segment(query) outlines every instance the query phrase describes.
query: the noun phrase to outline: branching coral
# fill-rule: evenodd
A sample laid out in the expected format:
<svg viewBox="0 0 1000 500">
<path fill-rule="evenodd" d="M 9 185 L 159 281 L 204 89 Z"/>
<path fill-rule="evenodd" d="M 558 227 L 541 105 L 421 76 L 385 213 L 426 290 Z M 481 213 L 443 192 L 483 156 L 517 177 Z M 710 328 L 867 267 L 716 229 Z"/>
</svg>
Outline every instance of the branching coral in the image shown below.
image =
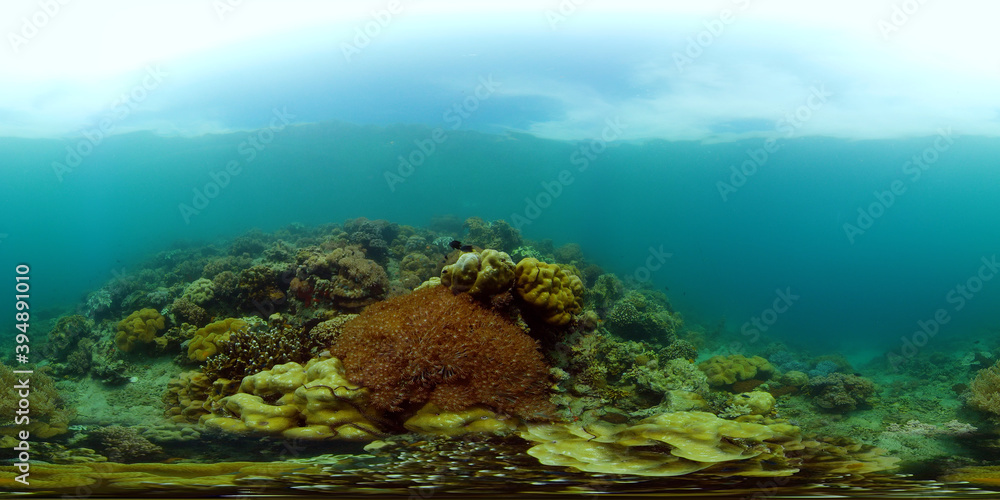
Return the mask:
<svg viewBox="0 0 1000 500">
<path fill-rule="evenodd" d="M 159 331 L 165 329 L 165 318 L 153 309 L 144 309 L 134 312 L 117 324 L 118 331 L 115 340 L 117 346 L 121 351 L 128 352 L 132 350 L 137 342 L 146 343 L 156 342 L 159 347 L 164 347 L 166 343 L 166 338 L 155 336 Z"/>
<path fill-rule="evenodd" d="M 431 287 L 372 305 L 344 327 L 331 349 L 331 353 L 342 360 L 351 381 L 370 390 L 373 407 L 396 412 L 411 409 L 430 401 L 447 410 L 461 410 L 477 404 L 483 404 L 502 413 L 534 419 L 547 417 L 553 409 L 547 400 L 549 382 L 548 371 L 535 342 L 507 319 L 480 305 L 466 294 L 455 294 L 443 287 Z"/>
<path fill-rule="evenodd" d="M 310 357 L 311 344 L 301 331 L 285 327 L 267 327 L 263 325 L 256 325 L 251 327 L 240 328 L 231 332 L 227 338 L 218 342 L 218 352 L 207 360 L 204 369 L 205 374 L 211 379 L 223 378 L 235 381 L 241 380 L 245 377 L 284 363 L 293 362 L 305 363 Z"/>
</svg>

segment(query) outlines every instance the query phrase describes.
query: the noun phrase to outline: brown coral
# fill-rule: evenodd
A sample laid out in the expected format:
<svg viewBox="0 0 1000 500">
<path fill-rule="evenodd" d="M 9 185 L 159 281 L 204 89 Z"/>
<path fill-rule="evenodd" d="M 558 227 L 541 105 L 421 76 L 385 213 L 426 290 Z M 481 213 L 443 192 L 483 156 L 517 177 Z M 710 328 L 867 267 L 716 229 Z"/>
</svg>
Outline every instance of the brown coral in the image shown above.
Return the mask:
<svg viewBox="0 0 1000 500">
<path fill-rule="evenodd" d="M 559 326 L 569 323 L 574 315 L 582 312 L 583 283 L 569 268 L 547 263 L 529 257 L 521 260 L 517 265 L 515 271 L 516 281 L 515 288 L 519 296 L 547 323 Z"/>
<path fill-rule="evenodd" d="M 365 253 L 357 247 L 337 248 L 326 254 L 322 254 L 315 248 L 300 250 L 297 257 L 299 265 L 296 277 L 296 293 L 300 294 L 305 290 L 312 290 L 314 299 L 331 302 L 338 307 L 350 309 L 363 307 L 384 297 L 389 288 L 389 279 L 384 269 L 376 262 L 365 257 Z"/>
<path fill-rule="evenodd" d="M 429 401 L 446 410 L 456 411 L 481 403 L 503 413 L 534 419 L 547 417 L 554 410 L 547 400 L 549 382 L 548 371 L 535 342 L 507 319 L 480 305 L 466 294 L 454 294 L 444 287 L 431 287 L 372 305 L 356 318 L 345 325 L 330 352 L 342 360 L 351 381 L 369 389 L 373 407 L 396 412 L 415 408 Z"/>
<path fill-rule="evenodd" d="M 978 409 L 995 414 L 1000 414 L 1000 361 L 989 368 L 984 369 L 979 371 L 970 386 L 971 392 L 968 400 L 969 404 Z"/>
</svg>

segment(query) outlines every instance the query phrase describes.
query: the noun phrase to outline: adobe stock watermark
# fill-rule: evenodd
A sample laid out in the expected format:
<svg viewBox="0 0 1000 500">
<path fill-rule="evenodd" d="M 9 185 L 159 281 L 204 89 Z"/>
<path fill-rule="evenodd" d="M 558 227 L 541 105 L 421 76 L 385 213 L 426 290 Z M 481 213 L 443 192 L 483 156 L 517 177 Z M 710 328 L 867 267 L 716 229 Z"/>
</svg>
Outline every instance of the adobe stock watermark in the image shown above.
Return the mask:
<svg viewBox="0 0 1000 500">
<path fill-rule="evenodd" d="M 750 7 L 750 0 L 731 0 L 732 4 L 736 6 L 737 11 L 727 8 L 722 9 L 714 19 L 703 22 L 703 29 L 693 36 L 686 37 L 687 44 L 682 52 L 674 51 L 672 56 L 676 68 L 679 73 L 683 72 L 685 67 L 693 64 L 695 60 L 701 57 L 704 53 L 719 37 L 723 36 L 728 26 L 735 23 L 737 12 L 744 11 Z"/>
<path fill-rule="evenodd" d="M 664 251 L 662 243 L 658 248 L 651 246 L 648 248 L 648 252 L 644 265 L 636 268 L 633 272 L 633 278 L 640 283 L 644 283 L 650 281 L 652 277 L 652 273 L 658 271 L 673 254 Z"/>
<path fill-rule="evenodd" d="M 134 85 L 127 91 L 122 93 L 111 102 L 107 113 L 97 121 L 94 126 L 85 128 L 80 131 L 82 138 L 73 145 L 67 145 L 65 149 L 66 154 L 62 162 L 54 161 L 52 167 L 58 181 L 62 183 L 65 175 L 72 172 L 81 165 L 114 130 L 117 123 L 129 117 L 149 96 L 153 92 L 159 88 L 167 74 L 158 66 L 148 66 L 145 70 L 145 74 L 138 83 Z"/>
<path fill-rule="evenodd" d="M 777 138 L 766 138 L 761 147 L 746 150 L 746 159 L 739 165 L 731 165 L 728 181 L 717 181 L 716 187 L 723 201 L 728 201 L 729 197 L 745 185 L 749 179 L 755 175 L 781 147 Z M 810 87 L 810 92 L 803 103 L 777 120 L 774 127 L 775 131 L 782 134 L 784 138 L 790 138 L 824 106 L 833 93 L 827 90 L 824 85 Z"/>
<path fill-rule="evenodd" d="M 948 324 L 953 319 L 952 314 L 962 311 L 984 288 L 986 284 L 994 279 L 1000 270 L 1000 263 L 997 259 L 997 254 L 981 257 L 979 266 L 976 272 L 965 280 L 957 284 L 944 294 L 944 301 L 949 307 L 938 308 L 929 318 L 917 320 L 916 329 L 908 336 L 900 337 L 901 345 L 899 351 L 891 351 L 886 354 L 888 363 L 897 372 L 900 365 L 918 355 L 919 349 L 923 347 L 940 332 L 943 326 Z"/>
<path fill-rule="evenodd" d="M 226 17 L 236 11 L 236 9 L 244 5 L 245 0 L 214 0 L 212 3 L 212 7 L 220 21 L 224 21 Z"/>
<path fill-rule="evenodd" d="M 764 310 L 758 315 L 751 318 L 742 324 L 740 330 L 741 336 L 746 337 L 749 344 L 757 343 L 763 333 L 765 333 L 776 324 L 780 316 L 785 313 L 796 303 L 800 300 L 800 296 L 793 293 L 789 286 L 784 289 L 775 289 L 775 297 L 770 307 Z M 744 343 L 735 340 L 729 347 L 729 351 L 733 353 L 744 352 Z"/>
<path fill-rule="evenodd" d="M 30 41 L 34 39 L 49 22 L 61 13 L 63 7 L 70 3 L 70 0 L 41 0 L 37 2 L 38 9 L 29 16 L 23 16 L 18 30 L 9 32 L 8 35 L 8 40 L 15 54 L 19 53 L 21 49 L 28 45 Z"/>
<path fill-rule="evenodd" d="M 928 170 L 940 159 L 941 155 L 950 149 L 954 143 L 953 131 L 950 127 L 938 129 L 938 133 L 932 144 L 926 147 L 919 153 L 914 155 L 902 165 L 901 170 L 908 182 L 903 179 L 897 179 L 891 182 L 886 190 L 877 190 L 873 192 L 873 201 L 866 206 L 858 207 L 856 211 L 858 215 L 855 223 L 845 222 L 842 227 L 849 242 L 853 244 L 873 226 L 876 220 L 882 217 L 895 204 L 897 200 L 907 192 L 909 186 L 919 181 Z"/>
<path fill-rule="evenodd" d="M 436 151 L 438 147 L 449 139 L 444 127 L 435 127 L 427 138 L 413 140 L 415 148 L 405 155 L 396 156 L 399 162 L 395 172 L 386 169 L 383 175 L 391 192 L 395 192 L 397 185 L 404 182 Z M 479 82 L 473 92 L 460 101 L 453 104 L 442 113 L 442 119 L 452 131 L 460 128 L 464 121 L 470 117 L 479 109 L 481 104 L 492 96 L 503 83 L 494 80 L 492 73 L 486 77 L 479 76 Z"/>
<path fill-rule="evenodd" d="M 884 41 L 887 41 L 916 15 L 927 2 L 927 0 L 905 0 L 901 3 L 893 4 L 890 15 L 886 18 L 878 20 L 877 27 Z"/>
<path fill-rule="evenodd" d="M 560 24 L 564 22 L 577 13 L 578 8 L 586 4 L 588 0 L 560 0 L 554 9 L 546 9 L 545 14 L 546 21 L 548 22 L 551 31 L 555 31 Z"/>
<path fill-rule="evenodd" d="M 400 0 L 390 0 L 383 9 L 370 11 L 370 19 L 360 26 L 355 28 L 353 37 L 350 42 L 341 42 L 340 46 L 341 52 L 347 62 L 351 62 L 354 57 L 359 54 L 387 29 L 395 17 L 404 12 L 404 6 Z"/>
<path fill-rule="evenodd" d="M 513 227 L 518 230 L 531 223 L 542 215 L 542 211 L 550 206 L 563 193 L 564 189 L 575 181 L 573 173 L 570 169 L 562 169 L 551 181 L 541 181 L 541 190 L 533 197 L 526 197 L 524 210 L 520 213 L 512 213 L 510 220 Z M 606 119 L 599 139 L 593 139 L 580 145 L 569 157 L 570 163 L 576 167 L 576 172 L 581 173 L 589 169 L 591 162 L 595 160 L 606 151 L 610 143 L 620 138 L 624 130 L 627 126 L 621 123 L 620 118 Z"/>
<path fill-rule="evenodd" d="M 272 117 L 267 127 L 260 129 L 255 133 L 251 134 L 237 146 L 237 153 L 244 159 L 243 163 L 236 159 L 229 161 L 222 170 L 209 172 L 210 181 L 200 188 L 196 187 L 192 189 L 193 194 L 190 204 L 181 202 L 178 206 L 181 217 L 186 224 L 190 224 L 191 218 L 198 215 L 216 198 L 226 189 L 235 177 L 241 174 L 245 165 L 249 165 L 275 138 L 277 133 L 285 129 L 295 117 L 284 106 L 280 111 L 276 108 L 272 109 Z"/>
</svg>

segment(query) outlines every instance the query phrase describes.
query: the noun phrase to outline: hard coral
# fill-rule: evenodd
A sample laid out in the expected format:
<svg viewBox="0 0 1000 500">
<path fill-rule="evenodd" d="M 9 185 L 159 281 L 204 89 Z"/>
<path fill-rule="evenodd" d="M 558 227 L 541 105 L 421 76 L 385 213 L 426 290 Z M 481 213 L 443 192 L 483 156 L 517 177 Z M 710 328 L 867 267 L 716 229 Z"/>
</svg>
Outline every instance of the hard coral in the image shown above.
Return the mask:
<svg viewBox="0 0 1000 500">
<path fill-rule="evenodd" d="M 486 249 L 479 252 L 467 252 L 462 254 L 454 264 L 444 266 L 441 273 L 441 284 L 457 292 L 468 291 L 472 295 L 490 296 L 502 293 L 510 289 L 513 283 L 515 272 L 515 266 L 509 255 L 505 253 L 490 249 Z"/>
<path fill-rule="evenodd" d="M 549 264 L 533 258 L 525 258 L 518 263 L 515 270 L 516 281 L 515 288 L 519 296 L 539 314 L 545 322 L 554 325 L 564 325 L 570 322 L 574 314 L 582 313 L 583 284 L 579 277 L 556 264 Z"/>
<path fill-rule="evenodd" d="M 990 367 L 979 371 L 969 387 L 972 390 L 968 401 L 970 405 L 980 410 L 1000 415 L 1000 362 L 999 362 Z"/>
<path fill-rule="evenodd" d="M 877 387 L 871 380 L 851 374 L 845 374 L 837 372 L 810 381 L 808 388 L 813 397 L 813 402 L 819 407 L 830 411 L 839 412 L 854 410 L 860 407 L 870 407 L 876 400 Z"/>
<path fill-rule="evenodd" d="M 503 220 L 487 222 L 478 217 L 471 217 L 464 222 L 463 227 L 468 230 L 467 243 L 477 245 L 483 248 L 494 248 L 502 251 L 509 252 L 522 245 L 522 239 L 517 229 L 513 228 L 510 224 Z"/>
<path fill-rule="evenodd" d="M 331 349 L 331 353 L 342 360 L 351 381 L 370 390 L 372 404 L 375 408 L 396 412 L 413 409 L 429 401 L 450 412 L 482 404 L 502 413 L 533 419 L 546 418 L 554 410 L 547 400 L 549 382 L 547 367 L 533 340 L 507 319 L 480 305 L 466 294 L 455 294 L 443 287 L 431 287 L 372 305 L 356 318 L 345 325 Z"/>
<path fill-rule="evenodd" d="M 774 367 L 765 359 L 759 356 L 748 358 L 740 354 L 725 356 L 715 356 L 697 365 L 708 377 L 711 386 L 731 386 L 737 382 L 745 380 L 770 378 L 774 371 Z"/>
<path fill-rule="evenodd" d="M 136 342 L 148 343 L 156 341 L 161 348 L 165 345 L 165 338 L 156 336 L 157 332 L 165 328 L 165 318 L 153 309 L 143 309 L 134 312 L 117 324 L 118 331 L 115 340 L 117 346 L 121 351 L 128 352 L 134 348 Z"/>
<path fill-rule="evenodd" d="M 296 276 L 295 292 L 301 298 L 306 291 L 312 290 L 313 298 L 331 302 L 338 307 L 350 309 L 363 307 L 384 297 L 389 288 L 389 279 L 384 269 L 376 262 L 365 257 L 365 253 L 356 247 L 337 248 L 326 254 L 322 254 L 317 248 L 299 250 L 297 258 L 299 264 Z"/>
<path fill-rule="evenodd" d="M 218 350 L 218 344 L 224 340 L 228 339 L 231 333 L 246 327 L 247 323 L 241 319 L 235 318 L 228 318 L 207 325 L 203 328 L 197 330 L 188 346 L 188 354 L 190 359 L 197 361 L 204 361 L 210 356 L 214 355 Z"/>
<path fill-rule="evenodd" d="M 305 363 L 310 357 L 310 344 L 302 331 L 283 327 L 267 327 L 260 324 L 251 327 L 238 329 L 231 332 L 227 339 L 217 342 L 218 352 L 207 360 L 204 371 L 207 376 L 212 379 L 222 378 L 238 381 L 245 377 L 271 368 L 276 365 L 291 362 Z"/>
</svg>

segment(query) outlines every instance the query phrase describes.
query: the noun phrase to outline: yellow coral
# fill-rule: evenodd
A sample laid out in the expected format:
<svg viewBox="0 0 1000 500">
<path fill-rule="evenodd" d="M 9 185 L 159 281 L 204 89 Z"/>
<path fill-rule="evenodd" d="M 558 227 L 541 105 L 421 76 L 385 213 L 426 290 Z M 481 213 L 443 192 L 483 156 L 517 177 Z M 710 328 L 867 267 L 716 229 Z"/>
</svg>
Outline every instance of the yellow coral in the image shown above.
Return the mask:
<svg viewBox="0 0 1000 500">
<path fill-rule="evenodd" d="M 529 424 L 519 432 L 522 438 L 538 443 L 527 451 L 545 465 L 568 466 L 590 472 L 660 476 L 682 475 L 707 468 L 717 463 L 737 462 L 726 466 L 729 473 L 735 475 L 788 475 L 798 470 L 780 463 L 785 451 L 801 450 L 801 438 L 798 427 L 779 423 L 769 424 L 725 420 L 707 412 L 669 412 L 650 417 L 633 426 L 605 424 Z M 767 463 L 771 470 L 762 470 L 762 463 Z"/>
<path fill-rule="evenodd" d="M 198 361 L 204 361 L 218 351 L 218 343 L 228 339 L 230 334 L 248 325 L 244 320 L 236 318 L 228 318 L 223 320 L 212 323 L 196 331 L 188 347 L 188 354 L 190 359 Z"/>
<path fill-rule="evenodd" d="M 245 433 L 252 432 L 282 435 L 287 438 L 310 439 L 327 439 L 334 438 L 354 440 L 372 439 L 382 433 L 378 427 L 358 409 L 365 407 L 368 394 L 366 390 L 350 383 L 344 376 L 343 364 L 336 358 L 319 359 L 315 358 L 304 366 L 298 363 L 287 363 L 245 378 L 238 394 L 224 398 L 219 403 L 226 413 L 220 412 L 202 417 L 202 424 L 231 433 Z M 271 400 L 278 396 L 273 404 L 265 403 L 263 396 Z"/>
<path fill-rule="evenodd" d="M 461 411 L 447 412 L 429 402 L 403 424 L 406 429 L 421 434 L 448 436 L 454 436 L 472 433 L 499 434 L 506 434 L 514 430 L 519 422 L 517 418 L 501 418 L 487 408 L 480 406 L 474 406 Z"/>
<path fill-rule="evenodd" d="M 456 292 L 468 292 L 475 295 L 495 295 L 507 291 L 513 283 L 515 272 L 515 267 L 510 257 L 507 253 L 491 249 L 486 249 L 479 252 L 467 252 L 462 254 L 455 263 L 444 267 L 441 272 L 440 283 Z"/>
<path fill-rule="evenodd" d="M 128 352 L 134 348 L 136 342 L 149 343 L 155 341 L 161 347 L 165 345 L 166 341 L 163 337 L 156 337 L 157 332 L 165 328 L 165 318 L 154 309 L 146 308 L 132 313 L 126 318 L 120 321 L 117 326 L 116 345 L 121 351 Z"/>
<path fill-rule="evenodd" d="M 752 379 L 767 379 L 774 373 L 774 367 L 765 359 L 759 356 L 748 358 L 740 354 L 725 356 L 717 355 L 699 364 L 698 368 L 706 374 L 709 384 L 713 386 L 728 386 L 740 381 Z"/>
<path fill-rule="evenodd" d="M 583 284 L 579 277 L 556 264 L 549 264 L 530 257 L 520 260 L 515 269 L 516 283 L 515 287 L 520 297 L 534 308 L 546 323 L 556 325 L 564 325 L 571 321 L 573 315 L 582 312 Z"/>
</svg>

